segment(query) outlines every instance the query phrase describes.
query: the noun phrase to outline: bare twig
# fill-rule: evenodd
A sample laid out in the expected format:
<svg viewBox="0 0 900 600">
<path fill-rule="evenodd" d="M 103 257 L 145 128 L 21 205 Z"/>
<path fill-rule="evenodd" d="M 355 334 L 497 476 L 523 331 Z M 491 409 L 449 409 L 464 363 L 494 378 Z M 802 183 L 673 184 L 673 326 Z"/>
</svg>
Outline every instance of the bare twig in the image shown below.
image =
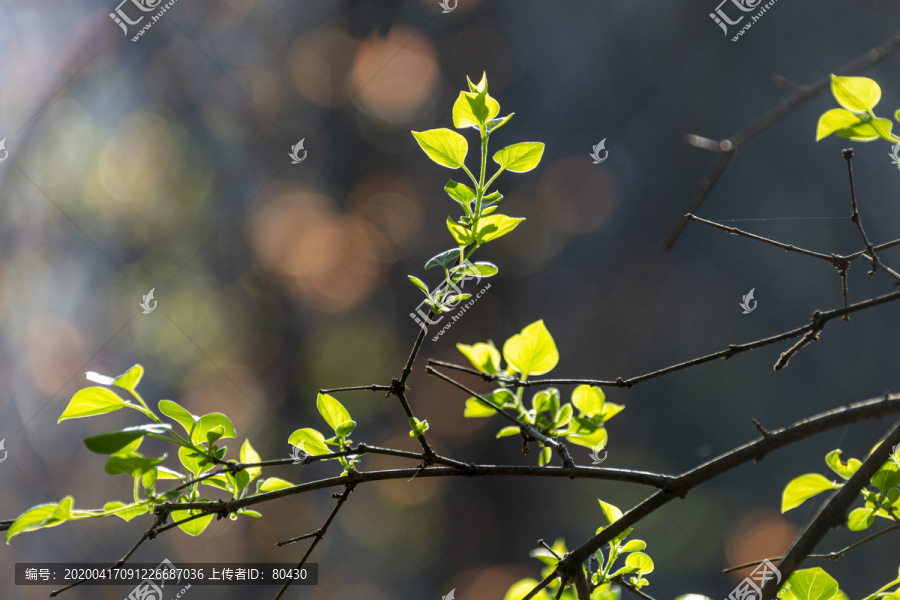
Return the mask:
<svg viewBox="0 0 900 600">
<path fill-rule="evenodd" d="M 337 501 L 332 511 L 322 526 L 310 535 L 305 537 L 310 537 L 314 538 L 312 542 L 296 568 L 298 569 L 302 568 L 306 561 L 313 551 L 316 546 L 324 537 L 329 526 L 336 516 L 338 512 L 347 499 L 356 485 L 348 483 L 343 493 L 333 495 Z M 288 579 L 273 600 L 279 600 L 284 594 L 293 581 L 292 579 Z"/>
<path fill-rule="evenodd" d="M 887 533 L 900 529 L 900 524 L 896 524 L 885 529 L 868 536 L 839 550 L 826 553 L 814 554 L 810 554 L 805 558 L 812 559 L 823 559 L 835 561 L 839 560 L 849 552 Z M 751 562 L 723 569 L 723 573 L 729 573 L 751 567 L 761 564 L 767 560 L 771 562 L 783 560 L 784 556 L 778 556 Z"/>
<path fill-rule="evenodd" d="M 319 392 L 324 394 L 348 391 L 360 391 L 364 390 L 373 391 L 391 391 L 391 385 L 373 384 L 368 385 L 352 386 L 324 389 L 320 389 Z"/>
<path fill-rule="evenodd" d="M 717 151 L 719 155 L 708 173 L 700 182 L 685 211 L 691 213 L 698 209 L 722 174 L 737 151 L 746 143 L 767 128 L 829 89 L 831 82 L 830 78 L 825 78 L 810 86 L 800 86 L 796 93 L 738 133 L 718 143 L 704 143 L 697 141 L 706 139 L 699 136 L 686 136 L 689 144 Z M 900 33 L 877 47 L 871 49 L 852 62 L 835 72 L 842 75 L 854 75 L 879 62 L 900 48 Z M 686 226 L 688 220 L 682 219 L 673 228 L 664 241 L 665 249 L 671 249 Z"/>
<path fill-rule="evenodd" d="M 898 421 L 876 449 L 863 461 L 861 465 L 845 484 L 828 498 L 816 515 L 797 537 L 782 560 L 777 565 L 783 579 L 787 580 L 812 551 L 829 530 L 844 523 L 851 503 L 859 497 L 860 490 L 868 483 L 870 479 L 889 459 L 893 446 L 900 443 L 900 421 Z M 780 584 L 772 579 L 763 586 L 761 600 L 771 600 L 775 597 Z"/>
</svg>

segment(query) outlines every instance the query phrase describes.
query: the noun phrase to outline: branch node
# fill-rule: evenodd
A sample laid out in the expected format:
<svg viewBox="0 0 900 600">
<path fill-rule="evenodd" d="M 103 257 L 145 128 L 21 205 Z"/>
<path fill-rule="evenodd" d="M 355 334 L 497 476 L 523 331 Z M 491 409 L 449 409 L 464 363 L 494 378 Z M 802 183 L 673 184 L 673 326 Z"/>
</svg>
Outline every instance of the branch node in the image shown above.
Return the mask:
<svg viewBox="0 0 900 600">
<path fill-rule="evenodd" d="M 760 431 L 760 433 L 765 437 L 769 437 L 770 433 L 765 427 L 761 425 L 757 419 L 753 418 L 751 420 L 756 429 Z"/>
</svg>

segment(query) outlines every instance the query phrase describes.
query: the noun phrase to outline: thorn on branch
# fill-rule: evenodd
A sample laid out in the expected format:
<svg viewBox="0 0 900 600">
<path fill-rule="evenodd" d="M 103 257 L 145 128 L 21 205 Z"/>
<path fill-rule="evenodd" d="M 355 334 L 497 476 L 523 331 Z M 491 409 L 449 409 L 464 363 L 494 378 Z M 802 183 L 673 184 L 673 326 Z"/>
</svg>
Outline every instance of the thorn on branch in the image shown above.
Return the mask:
<svg viewBox="0 0 900 600">
<path fill-rule="evenodd" d="M 771 433 L 754 418 L 751 420 L 753 424 L 756 428 L 764 437 L 768 437 Z"/>
</svg>

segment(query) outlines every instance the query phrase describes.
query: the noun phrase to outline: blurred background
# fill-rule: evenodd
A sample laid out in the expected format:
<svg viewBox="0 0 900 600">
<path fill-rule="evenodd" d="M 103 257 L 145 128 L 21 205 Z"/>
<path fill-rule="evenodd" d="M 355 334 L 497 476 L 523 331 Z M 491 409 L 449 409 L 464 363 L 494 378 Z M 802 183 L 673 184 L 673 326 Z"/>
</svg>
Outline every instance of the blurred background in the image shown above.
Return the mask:
<svg viewBox="0 0 900 600">
<path fill-rule="evenodd" d="M 141 422 L 131 411 L 56 424 L 89 369 L 113 376 L 140 362 L 147 370 L 140 389 L 147 400 L 174 399 L 196 414 L 221 410 L 234 420 L 240 444 L 247 437 L 265 459 L 288 456 L 287 436 L 298 427 L 326 427 L 314 406 L 318 388 L 388 382 L 399 374 L 419 328 L 409 316 L 421 299 L 406 274 L 439 283 L 423 263 L 452 244 L 443 222 L 459 208 L 441 190 L 453 173 L 427 160 L 409 131 L 451 126 L 450 109 L 461 88 L 487 71 L 491 95 L 515 118 L 492 138 L 493 149 L 528 139 L 547 143 L 541 166 L 528 174 L 500 176 L 504 214 L 528 218 L 515 232 L 478 253 L 501 267 L 488 292 L 436 342 L 427 339 L 410 383 L 412 408 L 430 423 L 429 439 L 437 450 L 464 461 L 534 464 L 516 438 L 495 440 L 499 419 L 463 419 L 464 395 L 424 374 L 426 358 L 465 362 L 454 344 L 504 339 L 542 317 L 555 338 L 562 359 L 551 377 L 628 377 L 807 323 L 812 311 L 841 305 L 840 279 L 828 265 L 692 223 L 670 253 L 660 247 L 716 156 L 683 143 L 687 132 L 721 139 L 735 133 L 790 95 L 772 82 L 777 74 L 803 86 L 820 80 L 894 34 L 900 7 L 892 2 L 779 1 L 734 44 L 709 17 L 716 0 L 630 2 L 463 0 L 448 14 L 433 0 L 262 2 L 254 0 L 180 0 L 134 43 L 110 17 L 116 0 L 3 4 L 0 26 L 0 131 L 10 155 L 0 168 L 0 432 L 9 456 L 0 466 L 0 518 L 11 519 L 33 505 L 73 495 L 78 509 L 131 498 L 131 480 L 104 474 L 104 457 L 86 451 L 83 437 Z M 540 562 L 527 556 L 539 537 L 579 545 L 604 523 L 597 497 L 627 509 L 652 490 L 622 483 L 459 478 L 385 482 L 358 487 L 311 559 L 320 564 L 318 587 L 292 588 L 288 598 L 379 600 L 397 598 L 500 598 L 517 578 L 539 575 Z M 643 383 L 631 390 L 606 389 L 607 399 L 627 408 L 609 424 L 608 466 L 678 473 L 756 437 L 751 417 L 774 429 L 815 413 L 899 388 L 896 304 L 831 323 L 822 337 L 777 374 L 771 369 L 783 347 L 770 347 Z M 782 487 L 800 473 L 827 472 L 823 455 L 835 447 L 861 459 L 889 425 L 873 422 L 817 436 L 706 484 L 643 521 L 635 531 L 657 564 L 647 591 L 659 599 L 690 592 L 725 598 L 742 576 L 720 574 L 724 567 L 781 553 L 819 505 L 813 501 L 783 516 L 779 512 Z M 697 214 L 817 251 L 847 253 L 862 249 L 851 213 L 842 139 L 814 140 L 816 121 L 835 102 L 827 93 L 769 129 L 743 148 Z M 277 549 L 275 542 L 317 529 L 333 506 L 330 489 L 262 505 L 262 520 L 214 521 L 199 539 L 174 530 L 141 547 L 132 560 L 298 562 L 304 544 Z M 83 521 L 17 537 L 1 551 L 0 597 L 44 598 L 51 588 L 13 586 L 14 562 L 114 561 L 129 549 L 150 523 L 144 518 Z M 864 223 L 875 244 L 898 238 L 900 176 L 884 143 L 856 144 L 855 170 Z M 354 441 L 417 450 L 399 404 L 375 392 L 339 394 L 358 423 Z M 887 537 L 826 567 L 852 597 L 870 593 L 896 576 L 896 540 Z M 900 55 L 864 72 L 882 85 L 881 117 L 900 107 Z M 851 301 L 887 292 L 891 284 L 856 262 L 850 272 Z M 276 588 L 192 588 L 186 598 L 272 598 Z M 267 475 L 299 482 L 336 474 L 336 464 L 270 469 Z M 65 594 L 71 600 L 124 598 L 130 587 L 80 587 Z M 818 550 L 836 550 L 861 536 L 836 530 Z M 737 304 L 752 287 L 759 307 L 745 316 Z M 596 166 L 587 154 L 604 138 L 609 159 Z M 302 138 L 308 156 L 295 166 L 287 154 Z M 144 315 L 138 303 L 153 288 L 158 308 Z M 410 465 L 366 456 L 365 469 Z M 589 464 L 589 450 L 574 447 L 576 461 Z M 896 269 L 900 250 L 881 255 Z M 471 168 L 478 140 L 469 130 Z"/>
</svg>

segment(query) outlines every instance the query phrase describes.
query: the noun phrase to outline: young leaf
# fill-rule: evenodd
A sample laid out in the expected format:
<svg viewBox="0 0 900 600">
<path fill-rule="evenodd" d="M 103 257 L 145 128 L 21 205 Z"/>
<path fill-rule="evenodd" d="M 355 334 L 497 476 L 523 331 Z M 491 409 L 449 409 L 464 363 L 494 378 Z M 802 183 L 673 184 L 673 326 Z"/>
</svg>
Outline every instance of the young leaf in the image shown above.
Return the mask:
<svg viewBox="0 0 900 600">
<path fill-rule="evenodd" d="M 289 437 L 289 443 L 300 448 L 310 455 L 318 456 L 319 455 L 328 454 L 329 450 L 325 442 L 325 437 L 315 429 L 307 428 L 295 430 Z"/>
<path fill-rule="evenodd" d="M 185 430 L 185 432 L 189 434 L 193 428 L 196 421 L 199 417 L 195 416 L 178 404 L 169 400 L 159 400 L 158 407 L 161 413 L 179 423 Z"/>
<path fill-rule="evenodd" d="M 835 98 L 841 106 L 848 110 L 856 112 L 864 112 L 872 110 L 881 99 L 881 90 L 879 86 L 874 80 L 863 77 L 847 77 L 832 75 L 832 91 Z"/>
<path fill-rule="evenodd" d="M 442 166 L 453 169 L 461 168 L 467 155 L 468 145 L 466 139 L 461 135 L 449 129 L 441 128 L 420 132 L 413 131 L 412 133 L 422 149 L 433 161 Z"/>
<path fill-rule="evenodd" d="M 521 600 L 527 596 L 532 590 L 538 586 L 539 582 L 533 579 L 525 578 L 514 583 L 505 594 L 502 600 Z M 553 597 L 542 588 L 538 593 L 532 596 L 533 600 L 553 600 Z"/>
<path fill-rule="evenodd" d="M 290 482 L 276 477 L 269 477 L 264 480 L 258 488 L 258 492 L 270 492 L 289 488 L 295 486 Z"/>
<path fill-rule="evenodd" d="M 572 393 L 571 399 L 572 403 L 580 412 L 580 416 L 589 417 L 603 413 L 605 401 L 605 394 L 599 387 L 587 385 L 579 385 Z"/>
<path fill-rule="evenodd" d="M 545 466 L 549 463 L 552 458 L 552 448 L 548 447 L 544 447 L 541 451 L 538 462 L 539 466 Z"/>
<path fill-rule="evenodd" d="M 852 531 L 858 531 L 865 530 L 873 524 L 875 517 L 875 509 L 871 508 L 857 508 L 850 512 L 848 519 L 848 528 Z"/>
<path fill-rule="evenodd" d="M 437 266 L 448 268 L 460 260 L 460 248 L 455 248 L 441 253 L 433 257 L 426 263 L 425 268 L 427 270 Z"/>
<path fill-rule="evenodd" d="M 143 374 L 144 370 L 140 364 L 136 364 L 126 372 L 113 380 L 112 384 L 127 390 L 133 393 Z"/>
<path fill-rule="evenodd" d="M 336 431 L 339 426 L 346 422 L 351 421 L 351 417 L 349 413 L 339 401 L 327 394 L 319 393 L 317 397 L 317 407 L 318 411 L 332 429 Z"/>
<path fill-rule="evenodd" d="M 45 504 L 36 506 L 28 510 L 17 518 L 10 526 L 6 534 L 5 540 L 8 545 L 11 538 L 22 533 L 42 528 L 57 526 L 71 519 L 71 511 L 74 501 L 73 497 L 67 496 L 59 504 Z"/>
<path fill-rule="evenodd" d="M 477 418 L 490 417 L 498 413 L 493 408 L 474 397 L 471 397 L 466 400 L 465 406 L 464 417 L 469 418 Z"/>
<path fill-rule="evenodd" d="M 496 439 L 518 435 L 520 434 L 521 428 L 514 426 L 508 426 L 501 429 L 496 435 Z"/>
<path fill-rule="evenodd" d="M 459 183 L 451 179 L 448 182 L 444 189 L 453 200 L 464 206 L 468 206 L 470 202 L 476 199 L 476 194 L 474 190 L 465 184 Z"/>
<path fill-rule="evenodd" d="M 599 503 L 604 514 L 607 520 L 610 525 L 619 519 L 623 516 L 623 514 L 620 509 L 613 505 L 598 499 L 598 503 Z"/>
<path fill-rule="evenodd" d="M 125 401 L 109 389 L 98 387 L 89 387 L 78 391 L 72 398 L 67 407 L 59 418 L 58 423 L 67 419 L 87 417 L 112 412 L 127 406 Z"/>
<path fill-rule="evenodd" d="M 207 432 L 220 425 L 223 429 L 223 434 L 219 437 L 230 438 L 235 438 L 236 435 L 234 427 L 229 418 L 225 415 L 221 413 L 210 413 L 201 417 L 196 421 L 191 432 L 191 441 L 196 444 L 208 441 L 207 436 Z"/>
<path fill-rule="evenodd" d="M 199 536 L 206 528 L 212 520 L 214 514 L 208 514 L 183 523 L 179 523 L 178 526 L 184 532 L 192 536 Z M 196 509 L 188 511 L 179 510 L 170 512 L 173 522 L 178 522 L 189 518 L 194 515 L 201 514 L 200 509 Z M 202 498 L 198 501 L 208 501 L 206 498 Z"/>
<path fill-rule="evenodd" d="M 512 117 L 515 113 L 511 113 L 505 117 L 499 118 L 494 118 L 487 121 L 486 126 L 486 131 L 489 133 L 507 123 Z"/>
<path fill-rule="evenodd" d="M 631 568 L 640 576 L 650 573 L 654 570 L 654 564 L 651 558 L 646 554 L 642 552 L 634 552 L 627 557 L 625 562 L 626 566 Z"/>
<path fill-rule="evenodd" d="M 580 418 L 576 418 L 571 421 L 569 431 L 566 435 L 566 438 L 573 443 L 581 446 L 599 450 L 604 449 L 608 439 L 608 433 L 604 427 L 594 425 L 589 421 Z"/>
<path fill-rule="evenodd" d="M 467 278 L 475 278 L 479 279 L 483 277 L 489 277 L 495 275 L 499 270 L 494 264 L 484 261 L 479 261 L 474 263 L 467 262 L 466 264 L 457 266 L 450 269 L 451 274 L 458 275 L 461 273 Z"/>
<path fill-rule="evenodd" d="M 241 463 L 248 464 L 262 462 L 261 458 L 249 442 L 246 438 L 240 450 L 239 459 Z M 252 481 L 261 474 L 261 467 L 249 467 L 244 470 L 249 476 L 249 481 Z"/>
<path fill-rule="evenodd" d="M 860 141 L 867 142 L 880 138 L 891 141 L 892 122 L 890 120 L 881 118 L 875 118 L 862 121 L 840 130 L 836 132 L 837 136 L 848 138 L 854 141 Z"/>
<path fill-rule="evenodd" d="M 127 455 L 119 454 L 113 454 L 107 461 L 104 468 L 106 472 L 111 475 L 130 475 L 135 479 L 141 476 L 148 471 L 157 467 L 166 458 L 165 454 L 156 458 L 148 458 L 144 457 L 138 453 L 132 453 Z"/>
<path fill-rule="evenodd" d="M 423 291 L 426 295 L 430 297 L 430 293 L 425 283 L 416 277 L 408 274 L 408 277 L 413 284 Z"/>
<path fill-rule="evenodd" d="M 832 471 L 844 479 L 849 479 L 858 469 L 862 464 L 860 460 L 852 458 L 848 460 L 846 464 L 840 460 L 841 450 L 837 449 L 828 453 L 825 459 L 826 463 Z"/>
<path fill-rule="evenodd" d="M 532 375 L 542 375 L 552 370 L 558 363 L 559 355 L 553 339 L 542 319 L 527 326 L 519 333 L 509 338 L 503 346 L 503 356 L 510 367 L 520 373 L 525 377 Z"/>
<path fill-rule="evenodd" d="M 839 590 L 838 583 L 825 571 L 819 567 L 808 569 L 796 570 L 789 578 L 780 595 L 783 600 L 846 600 L 846 595 Z"/>
<path fill-rule="evenodd" d="M 830 481 L 820 474 L 814 473 L 800 476 L 792 480 L 784 489 L 782 501 L 782 513 L 794 508 L 800 505 L 808 499 L 813 497 L 823 492 L 840 488 L 840 485 Z"/>
<path fill-rule="evenodd" d="M 845 109 L 832 109 L 822 114 L 819 119 L 817 127 L 816 142 L 835 132 L 860 122 L 860 119 L 852 112 Z"/>
<path fill-rule="evenodd" d="M 467 75 L 467 81 L 470 92 L 474 93 L 483 92 L 481 91 L 487 92 L 487 83 L 486 72 L 483 72 L 483 75 L 480 81 L 477 85 L 472 82 Z"/>
<path fill-rule="evenodd" d="M 127 522 L 137 516 L 150 512 L 151 508 L 149 504 L 144 502 L 128 504 L 118 501 L 112 501 L 106 503 L 103 508 L 104 513 L 108 515 L 113 515 L 121 518 Z"/>
<path fill-rule="evenodd" d="M 478 228 L 475 237 L 480 245 L 499 238 L 515 229 L 519 223 L 525 220 L 524 218 L 515 218 L 504 215 L 496 214 L 481 218 L 478 222 Z"/>
<path fill-rule="evenodd" d="M 503 199 L 503 195 L 496 191 L 483 197 L 482 202 L 482 207 L 486 207 L 497 202 L 501 201 Z"/>
<path fill-rule="evenodd" d="M 100 454 L 112 454 L 120 451 L 128 445 L 150 433 L 162 434 L 171 429 L 171 425 L 154 423 L 129 427 L 122 430 L 108 432 L 83 439 L 86 446 L 90 451 Z"/>
<path fill-rule="evenodd" d="M 501 358 L 500 353 L 490 340 L 488 343 L 477 343 L 472 345 L 458 344 L 456 346 L 461 353 L 468 358 L 472 365 L 481 372 L 494 374 L 499 371 Z"/>
<path fill-rule="evenodd" d="M 473 235 L 471 229 L 468 228 L 454 221 L 448 216 L 447 219 L 447 227 L 453 237 L 459 245 L 464 247 L 473 241 Z"/>
<path fill-rule="evenodd" d="M 539 142 L 520 142 L 506 147 L 496 152 L 492 159 L 503 168 L 510 171 L 518 173 L 528 172 L 536 167 L 540 162 L 544 148 L 544 144 Z"/>
<path fill-rule="evenodd" d="M 496 99 L 488 95 L 486 91 L 476 92 L 466 92 L 462 91 L 453 106 L 452 115 L 454 127 L 458 129 L 470 127 L 479 128 L 481 124 L 495 117 L 499 112 L 500 106 Z"/>
</svg>

